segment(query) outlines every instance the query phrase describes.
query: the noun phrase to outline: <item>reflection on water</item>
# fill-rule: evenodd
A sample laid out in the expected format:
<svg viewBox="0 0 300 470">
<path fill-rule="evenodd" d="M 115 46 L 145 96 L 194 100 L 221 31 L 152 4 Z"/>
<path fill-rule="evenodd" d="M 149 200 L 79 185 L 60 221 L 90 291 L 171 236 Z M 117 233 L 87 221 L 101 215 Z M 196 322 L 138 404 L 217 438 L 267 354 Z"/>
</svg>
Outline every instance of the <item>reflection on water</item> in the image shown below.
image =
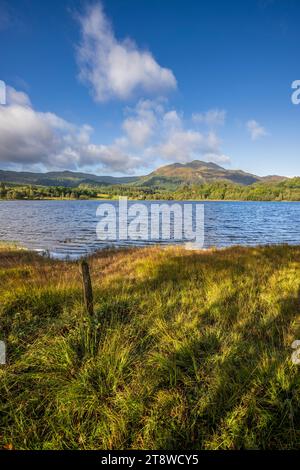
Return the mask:
<svg viewBox="0 0 300 470">
<path fill-rule="evenodd" d="M 96 210 L 100 201 L 0 201 L 0 240 L 15 242 L 29 248 L 49 252 L 52 256 L 76 258 L 98 249 L 113 245 L 96 239 L 96 225 L 99 220 L 96 216 Z M 205 249 L 212 246 L 221 247 L 233 245 L 250 245 L 287 243 L 292 244 L 300 244 L 300 202 L 225 202 L 201 201 L 205 207 Z M 142 245 L 154 243 L 170 243 L 162 240 L 151 242 L 152 241 L 128 241 L 113 242 L 114 246 Z M 149 206 L 152 201 L 142 201 Z M 118 201 L 114 201 L 116 210 L 118 206 Z"/>
</svg>

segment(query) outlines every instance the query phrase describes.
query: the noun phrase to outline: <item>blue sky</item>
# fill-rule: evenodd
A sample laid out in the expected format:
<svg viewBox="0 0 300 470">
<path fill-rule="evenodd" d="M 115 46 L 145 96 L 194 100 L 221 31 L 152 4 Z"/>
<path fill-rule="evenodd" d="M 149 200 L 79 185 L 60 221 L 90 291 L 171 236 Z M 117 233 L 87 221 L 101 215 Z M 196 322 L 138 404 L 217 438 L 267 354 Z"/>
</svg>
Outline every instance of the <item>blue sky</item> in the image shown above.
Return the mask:
<svg viewBox="0 0 300 470">
<path fill-rule="evenodd" d="M 149 172 L 157 166 L 175 162 L 185 163 L 194 159 L 213 161 L 228 168 L 239 168 L 259 175 L 276 174 L 291 176 L 300 174 L 300 107 L 291 103 L 291 83 L 300 78 L 299 55 L 300 32 L 299 27 L 300 2 L 296 0 L 193 1 L 189 0 L 106 0 L 100 3 L 71 0 L 14 0 L 0 1 L 0 79 L 6 82 L 7 102 L 0 107 L 0 168 L 34 171 L 43 171 L 67 169 L 105 174 L 140 174 Z"/>
</svg>

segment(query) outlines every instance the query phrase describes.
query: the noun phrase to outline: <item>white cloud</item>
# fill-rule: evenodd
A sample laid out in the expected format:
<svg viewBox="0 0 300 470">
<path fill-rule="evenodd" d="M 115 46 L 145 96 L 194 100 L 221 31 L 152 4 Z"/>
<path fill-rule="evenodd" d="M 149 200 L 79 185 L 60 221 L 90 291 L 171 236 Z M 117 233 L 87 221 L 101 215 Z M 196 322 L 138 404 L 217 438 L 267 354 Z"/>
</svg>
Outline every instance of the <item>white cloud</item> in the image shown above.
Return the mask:
<svg viewBox="0 0 300 470">
<path fill-rule="evenodd" d="M 136 106 L 136 107 L 132 109 L 128 108 L 127 113 L 131 115 L 125 119 L 123 123 L 122 127 L 126 134 L 131 144 L 136 147 L 142 147 L 148 142 L 150 138 L 154 133 L 157 122 L 157 114 L 162 113 L 162 106 L 158 102 L 154 102 L 149 100 L 140 100 Z"/>
<path fill-rule="evenodd" d="M 168 137 L 165 142 L 158 146 L 158 151 L 160 155 L 168 160 L 184 161 L 188 161 L 193 153 L 202 146 L 203 140 L 203 136 L 198 132 L 191 130 L 177 130 L 170 133 Z"/>
<path fill-rule="evenodd" d="M 132 118 L 127 118 L 123 124 L 123 128 L 126 132 L 131 142 L 137 147 L 143 147 L 150 137 L 153 131 L 153 127 L 152 124 L 145 120 L 134 119 Z"/>
<path fill-rule="evenodd" d="M 38 162 L 45 163 L 50 155 L 58 148 L 60 143 L 47 120 L 46 116 L 36 112 L 29 107 L 24 107 L 17 104 L 4 107 L 0 107 L 0 159 L 2 162 L 17 163 L 28 163 L 32 164 Z"/>
<path fill-rule="evenodd" d="M 206 112 L 202 113 L 194 113 L 192 116 L 192 120 L 196 123 L 202 123 L 207 125 L 211 127 L 222 125 L 224 125 L 226 116 L 226 110 L 212 109 Z"/>
<path fill-rule="evenodd" d="M 208 161 L 228 163 L 231 159 L 224 155 L 221 150 L 221 143 L 215 132 L 201 133 L 196 129 L 190 128 L 186 128 L 183 116 L 173 109 L 166 111 L 160 102 L 147 100 L 139 102 L 135 109 L 131 110 L 130 131 L 128 133 L 128 118 L 124 122 L 123 127 L 127 132 L 128 139 L 127 144 L 129 146 L 139 145 L 139 153 L 144 161 L 156 159 L 156 160 L 172 162 L 176 161 L 181 162 L 187 162 L 196 159 L 202 159 Z M 145 128 L 141 126 L 142 121 L 145 125 Z"/>
<path fill-rule="evenodd" d="M 7 104 L 14 104 L 24 106 L 31 106 L 31 103 L 29 98 L 27 94 L 21 91 L 17 91 L 17 90 L 10 86 L 6 86 L 6 96 Z"/>
<path fill-rule="evenodd" d="M 163 121 L 164 125 L 170 128 L 178 128 L 178 129 L 182 127 L 182 119 L 180 115 L 175 110 L 171 110 L 171 111 L 166 112 L 163 117 Z"/>
<path fill-rule="evenodd" d="M 53 113 L 43 113 L 35 110 L 31 107 L 29 96 L 8 86 L 8 93 L 9 97 L 7 106 L 0 106 L 0 162 L 9 167 L 16 165 L 20 168 L 36 166 L 43 169 L 77 169 L 97 165 L 111 171 L 127 171 L 142 164 L 137 157 L 126 154 L 122 149 L 121 143 L 117 141 L 109 145 L 96 145 L 91 142 L 91 137 L 93 130 L 90 125 L 77 126 L 65 120 Z"/>
<path fill-rule="evenodd" d="M 102 168 L 106 170 L 110 170 L 117 171 L 123 173 L 133 172 L 133 170 L 143 165 L 143 163 L 138 156 L 130 156 L 122 151 L 117 144 L 107 145 L 100 145 L 90 144 L 85 147 L 82 150 L 80 163 L 86 165 L 93 166 L 97 164 L 101 164 Z"/>
<path fill-rule="evenodd" d="M 204 134 L 192 129 L 173 129 L 167 136 L 166 140 L 156 147 L 155 151 L 165 159 L 171 162 L 175 161 L 182 162 L 188 162 L 197 159 L 214 162 L 229 162 L 230 158 L 223 155 L 220 149 L 220 142 L 216 135 L 213 133 Z"/>
<path fill-rule="evenodd" d="M 172 89 L 176 88 L 176 80 L 172 71 L 159 65 L 149 51 L 140 50 L 132 40 L 128 39 L 119 42 L 115 36 L 111 25 L 103 11 L 102 5 L 99 3 L 88 8 L 85 15 L 79 18 L 81 27 L 81 42 L 77 50 L 77 57 L 80 70 L 80 78 L 91 87 L 95 100 L 101 102 L 112 98 L 127 99 L 137 90 L 149 92 Z"/>
<path fill-rule="evenodd" d="M 94 130 L 91 126 L 84 124 L 79 126 L 72 123 L 51 112 L 39 112 L 32 107 L 29 97 L 24 93 L 9 87 L 9 98 L 7 106 L 0 106 L 0 161 L 4 166 L 23 169 L 29 166 L 44 170 L 55 169 L 92 170 L 96 168 L 105 172 L 134 173 L 136 170 L 158 165 L 164 161 L 171 162 L 185 162 L 197 159 L 218 162 L 226 162 L 230 159 L 222 154 L 220 139 L 214 131 L 203 133 L 194 128 L 186 127 L 184 116 L 173 109 L 167 109 L 166 103 L 161 100 L 140 100 L 134 108 L 126 108 L 124 120 L 121 126 L 120 133 L 110 144 L 95 144 L 92 140 Z"/>
<path fill-rule="evenodd" d="M 246 127 L 248 131 L 250 134 L 251 138 L 253 141 L 257 140 L 262 137 L 267 136 L 268 134 L 264 127 L 260 125 L 257 121 L 253 120 L 249 120 L 246 124 Z"/>
<path fill-rule="evenodd" d="M 206 153 L 205 156 L 204 160 L 207 162 L 212 162 L 222 164 L 229 164 L 231 161 L 230 157 L 224 154 L 220 153 Z"/>
</svg>

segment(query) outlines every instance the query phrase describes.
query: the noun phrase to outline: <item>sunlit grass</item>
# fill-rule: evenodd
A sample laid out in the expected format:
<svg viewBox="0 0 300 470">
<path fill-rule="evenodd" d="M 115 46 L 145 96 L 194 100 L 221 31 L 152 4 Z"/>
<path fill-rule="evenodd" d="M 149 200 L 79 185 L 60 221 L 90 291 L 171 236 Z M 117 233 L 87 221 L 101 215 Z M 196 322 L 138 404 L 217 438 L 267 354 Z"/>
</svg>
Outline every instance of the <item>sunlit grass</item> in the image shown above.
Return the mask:
<svg viewBox="0 0 300 470">
<path fill-rule="evenodd" d="M 0 367 L 0 446 L 11 445 L 18 449 L 196 449 L 285 449 L 300 448 L 300 366 L 292 365 L 290 344 L 300 336 L 300 247 L 277 246 L 192 252 L 179 248 L 152 248 L 102 252 L 90 258 L 95 301 L 95 317 L 91 320 L 86 317 L 82 303 L 80 271 L 76 263 L 54 261 L 30 252 L 4 247 L 0 248 L 0 339 L 5 339 L 8 351 L 8 364 Z"/>
</svg>

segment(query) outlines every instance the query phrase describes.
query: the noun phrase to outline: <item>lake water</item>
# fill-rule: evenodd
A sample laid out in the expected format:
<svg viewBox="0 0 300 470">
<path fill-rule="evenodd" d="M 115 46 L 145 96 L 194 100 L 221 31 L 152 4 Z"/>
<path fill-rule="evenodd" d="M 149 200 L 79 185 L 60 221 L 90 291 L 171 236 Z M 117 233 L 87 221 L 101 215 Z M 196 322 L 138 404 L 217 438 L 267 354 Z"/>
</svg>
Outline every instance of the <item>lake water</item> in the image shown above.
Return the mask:
<svg viewBox="0 0 300 470">
<path fill-rule="evenodd" d="M 14 242 L 27 248 L 49 252 L 52 256 L 62 258 L 68 257 L 75 258 L 108 246 L 141 245 L 157 243 L 165 244 L 170 243 L 163 240 L 152 241 L 121 241 L 114 243 L 98 240 L 96 234 L 96 226 L 100 219 L 95 213 L 100 201 L 43 201 L 0 201 L 0 240 Z M 212 246 L 223 247 L 234 245 L 250 245 L 287 243 L 288 244 L 300 244 L 300 202 L 256 202 L 202 201 L 198 204 L 204 204 L 205 212 L 204 237 L 204 247 L 208 248 Z M 149 207 L 157 201 L 141 201 Z M 118 201 L 112 201 L 116 208 L 118 207 Z"/>
</svg>

